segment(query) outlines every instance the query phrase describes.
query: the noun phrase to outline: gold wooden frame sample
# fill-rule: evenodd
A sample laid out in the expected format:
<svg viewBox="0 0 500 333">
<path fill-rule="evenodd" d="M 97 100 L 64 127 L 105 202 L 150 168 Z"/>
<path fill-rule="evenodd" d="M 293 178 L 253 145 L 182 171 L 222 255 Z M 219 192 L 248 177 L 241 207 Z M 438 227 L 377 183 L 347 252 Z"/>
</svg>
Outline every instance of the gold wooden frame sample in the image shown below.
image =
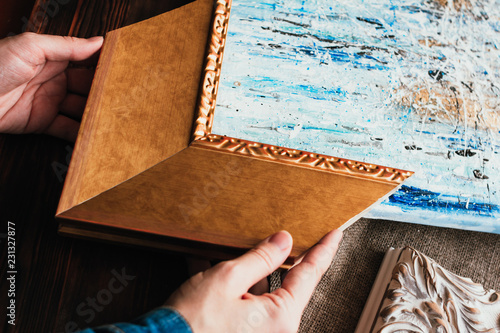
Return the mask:
<svg viewBox="0 0 500 333">
<path fill-rule="evenodd" d="M 211 133 L 216 97 L 229 18 L 231 0 L 217 0 L 214 8 L 213 0 L 197 0 L 179 8 L 145 21 L 108 33 L 103 48 L 57 212 L 60 233 L 79 237 L 183 251 L 224 259 L 240 254 L 273 232 L 286 228 L 295 239 L 289 262 L 298 257 L 330 230 L 336 228 L 344 229 L 372 205 L 395 191 L 412 172 L 223 136 Z"/>
</svg>

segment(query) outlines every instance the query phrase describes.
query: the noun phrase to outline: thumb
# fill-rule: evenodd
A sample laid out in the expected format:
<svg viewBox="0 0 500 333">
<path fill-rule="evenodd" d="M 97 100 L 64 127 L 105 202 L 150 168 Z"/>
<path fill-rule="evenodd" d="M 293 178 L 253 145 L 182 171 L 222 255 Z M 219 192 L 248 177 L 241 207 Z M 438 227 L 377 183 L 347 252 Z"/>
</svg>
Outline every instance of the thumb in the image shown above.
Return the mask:
<svg viewBox="0 0 500 333">
<path fill-rule="evenodd" d="M 267 238 L 245 254 L 238 258 L 233 260 L 233 264 L 243 268 L 234 270 L 238 276 L 236 278 L 242 288 L 241 293 L 246 293 L 248 289 L 262 279 L 270 274 L 280 266 L 287 258 L 291 250 L 293 242 L 291 235 L 286 231 L 280 231 Z"/>
<path fill-rule="evenodd" d="M 64 36 L 57 36 L 29 33 L 25 33 L 18 36 L 13 37 L 17 43 L 20 49 L 27 52 L 19 52 L 22 54 L 31 56 L 31 59 L 23 59 L 28 63 L 37 62 L 37 64 L 43 63 L 47 60 L 52 61 L 79 61 L 87 59 L 95 53 L 102 47 L 103 41 L 103 37 L 93 37 L 88 39 Z"/>
</svg>

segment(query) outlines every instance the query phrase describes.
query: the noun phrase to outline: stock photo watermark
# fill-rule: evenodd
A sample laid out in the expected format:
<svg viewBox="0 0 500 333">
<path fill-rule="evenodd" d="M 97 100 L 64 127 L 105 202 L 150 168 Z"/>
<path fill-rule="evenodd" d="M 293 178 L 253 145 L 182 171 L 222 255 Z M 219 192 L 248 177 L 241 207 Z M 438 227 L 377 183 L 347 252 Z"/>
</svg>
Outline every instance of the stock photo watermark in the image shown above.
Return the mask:
<svg viewBox="0 0 500 333">
<path fill-rule="evenodd" d="M 110 304 L 113 300 L 114 296 L 120 293 L 128 286 L 130 281 L 134 280 L 137 276 L 127 274 L 124 266 L 119 273 L 115 268 L 110 272 L 113 276 L 108 282 L 106 287 L 98 291 L 94 297 L 88 297 L 76 307 L 76 314 L 86 322 L 84 323 L 90 324 L 95 318 L 97 313 L 102 312 L 106 306 Z M 75 332 L 81 329 L 75 321 L 66 322 L 64 333 Z"/>
<path fill-rule="evenodd" d="M 269 315 L 263 305 L 259 303 L 255 303 L 255 309 L 249 313 L 245 320 L 241 322 L 237 329 L 237 333 L 252 333 L 262 331 L 262 326 L 266 325 L 266 319 L 268 319 Z"/>
<path fill-rule="evenodd" d="M 49 17 L 53 18 L 60 12 L 60 7 L 68 4 L 75 0 L 52 0 L 45 2 L 41 1 L 39 9 L 31 15 L 32 19 L 31 21 L 25 16 L 20 19 L 24 23 L 20 32 L 32 32 L 37 31 L 37 26 L 41 26 L 46 23 Z M 7 36 L 8 37 L 16 35 L 14 32 L 10 32 Z"/>
<path fill-rule="evenodd" d="M 8 286 L 7 295 L 8 301 L 7 312 L 8 324 L 15 326 L 16 321 L 16 277 L 17 273 L 16 266 L 16 240 L 15 223 L 8 221 L 7 226 L 7 233 L 5 237 L 7 241 L 7 278 Z"/>
<path fill-rule="evenodd" d="M 235 176 L 241 172 L 241 164 L 236 160 L 233 159 L 216 173 L 210 175 L 210 181 L 205 184 L 202 188 L 194 188 L 191 204 L 179 204 L 178 208 L 186 223 L 191 223 L 191 218 L 199 214 L 210 204 L 211 200 L 215 199 L 229 183 L 231 176 Z"/>
<path fill-rule="evenodd" d="M 69 146 L 71 145 L 66 145 L 65 149 L 66 149 L 67 154 L 66 155 L 65 164 L 61 163 L 57 161 L 52 162 L 51 166 L 57 177 L 59 181 L 59 182 L 63 182 L 66 174 L 68 170 L 70 162 L 72 157 L 73 151 L 73 147 Z"/>
</svg>

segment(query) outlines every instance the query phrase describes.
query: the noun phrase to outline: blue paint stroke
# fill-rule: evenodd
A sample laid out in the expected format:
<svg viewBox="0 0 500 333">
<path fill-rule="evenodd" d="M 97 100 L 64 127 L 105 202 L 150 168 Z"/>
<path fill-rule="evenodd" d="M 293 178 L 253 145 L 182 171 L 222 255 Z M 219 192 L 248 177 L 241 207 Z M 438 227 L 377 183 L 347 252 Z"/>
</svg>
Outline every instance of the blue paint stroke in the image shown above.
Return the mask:
<svg viewBox="0 0 500 333">
<path fill-rule="evenodd" d="M 439 212 L 445 213 L 449 211 L 468 213 L 471 211 L 483 216 L 492 217 L 499 213 L 500 213 L 500 206 L 482 202 L 477 202 L 473 200 L 467 200 L 457 201 L 455 197 L 423 189 L 415 188 L 417 187 L 403 185 L 398 191 L 389 198 L 389 202 L 393 203 L 400 206 L 409 211 L 414 207 L 429 209 Z"/>
<path fill-rule="evenodd" d="M 500 122 L 498 114 L 500 103 L 500 0 L 480 0 L 461 11 L 424 0 L 393 0 L 389 2 L 370 0 L 307 1 L 295 0 L 234 0 L 217 99 L 217 110 L 213 128 L 215 133 L 415 171 L 415 175 L 392 197 L 372 210 L 368 216 L 500 233 Z"/>
</svg>

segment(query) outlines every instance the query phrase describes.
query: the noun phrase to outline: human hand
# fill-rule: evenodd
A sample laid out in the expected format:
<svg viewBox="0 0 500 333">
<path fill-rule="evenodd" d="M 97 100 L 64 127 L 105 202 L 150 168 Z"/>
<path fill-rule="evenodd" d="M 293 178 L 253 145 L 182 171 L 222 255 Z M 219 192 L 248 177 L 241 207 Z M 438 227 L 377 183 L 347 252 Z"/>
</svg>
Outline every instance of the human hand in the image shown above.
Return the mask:
<svg viewBox="0 0 500 333">
<path fill-rule="evenodd" d="M 103 42 L 103 37 L 84 39 L 69 37 L 42 35 L 31 33 L 25 33 L 20 35 L 0 40 L 0 132 L 17 134 L 28 133 L 44 133 L 75 142 L 78 131 L 80 119 L 85 107 L 87 95 L 94 75 L 94 71 L 86 68 L 68 68 L 69 62 L 86 60 L 99 51 Z"/>
<path fill-rule="evenodd" d="M 323 237 L 303 258 L 300 263 L 291 268 L 287 273 L 282 283 L 282 287 L 270 293 L 255 295 L 248 292 L 251 287 L 279 267 L 289 255 L 292 245 L 292 238 L 288 232 L 282 231 L 271 236 L 239 258 L 221 263 L 206 271 L 194 276 L 180 287 L 167 301 L 166 305 L 171 306 L 181 313 L 195 332 L 296 332 L 303 312 L 317 284 L 329 266 L 338 248 L 342 235 L 340 231 L 334 230 Z"/>
</svg>

